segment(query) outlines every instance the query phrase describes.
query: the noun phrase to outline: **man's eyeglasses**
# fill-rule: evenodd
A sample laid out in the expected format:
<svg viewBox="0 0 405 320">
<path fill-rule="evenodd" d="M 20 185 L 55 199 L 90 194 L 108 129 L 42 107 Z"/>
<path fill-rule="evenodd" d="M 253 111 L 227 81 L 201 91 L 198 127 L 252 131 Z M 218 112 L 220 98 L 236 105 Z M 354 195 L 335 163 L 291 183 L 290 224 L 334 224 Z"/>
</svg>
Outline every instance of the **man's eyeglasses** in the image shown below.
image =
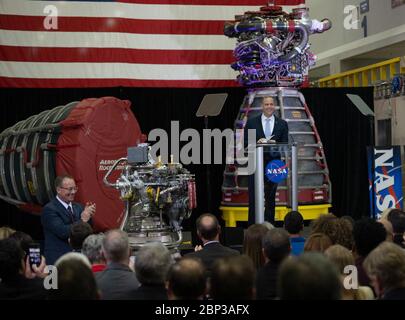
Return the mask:
<svg viewBox="0 0 405 320">
<path fill-rule="evenodd" d="M 78 187 L 76 186 L 77 187 L 72 187 L 68 188 L 64 187 L 59 187 L 59 188 L 67 190 L 70 192 L 77 192 L 78 191 Z"/>
</svg>

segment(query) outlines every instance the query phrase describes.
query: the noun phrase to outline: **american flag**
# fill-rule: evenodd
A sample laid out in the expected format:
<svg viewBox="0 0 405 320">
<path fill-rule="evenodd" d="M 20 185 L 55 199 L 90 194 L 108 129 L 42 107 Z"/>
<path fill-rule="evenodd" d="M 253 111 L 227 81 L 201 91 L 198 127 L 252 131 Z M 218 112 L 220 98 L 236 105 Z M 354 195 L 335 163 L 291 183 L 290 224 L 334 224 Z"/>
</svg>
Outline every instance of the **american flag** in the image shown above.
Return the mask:
<svg viewBox="0 0 405 320">
<path fill-rule="evenodd" d="M 280 5 L 293 7 L 306 2 L 303 0 L 133 0 L 111 1 L 46 1 L 0 0 L 0 87 L 60 88 L 65 87 L 114 87 L 118 86 L 137 87 L 222 87 L 237 86 L 235 73 L 229 66 L 233 61 L 232 52 L 235 46 L 235 39 L 229 39 L 223 35 L 223 26 L 225 21 L 234 20 L 234 16 L 249 11 L 257 11 L 262 6 L 272 3 Z"/>
</svg>

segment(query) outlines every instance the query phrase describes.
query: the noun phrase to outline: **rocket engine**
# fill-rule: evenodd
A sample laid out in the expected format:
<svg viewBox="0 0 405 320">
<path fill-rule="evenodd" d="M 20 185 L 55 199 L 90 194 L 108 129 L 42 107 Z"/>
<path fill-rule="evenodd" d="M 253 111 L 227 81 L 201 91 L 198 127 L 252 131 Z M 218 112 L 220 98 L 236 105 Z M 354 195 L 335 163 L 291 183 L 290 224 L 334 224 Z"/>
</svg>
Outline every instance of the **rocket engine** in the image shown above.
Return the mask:
<svg viewBox="0 0 405 320">
<path fill-rule="evenodd" d="M 150 156 L 148 145 L 143 145 L 128 149 L 128 157 L 117 160 L 103 179 L 105 184 L 120 191 L 121 199 L 125 204 L 125 216 L 120 228 L 128 233 L 131 247 L 136 249 L 148 242 L 159 241 L 171 249 L 176 249 L 182 241 L 181 222 L 191 216 L 192 209 L 196 208 L 196 193 L 194 176 L 178 163 L 170 163 L 164 166 L 159 159 L 156 163 Z M 113 183 L 108 181 L 111 172 L 121 163 L 126 163 L 119 178 Z"/>
<path fill-rule="evenodd" d="M 228 37 L 237 39 L 234 55 L 236 62 L 230 66 L 239 73 L 237 81 L 249 90 L 241 106 L 235 125 L 237 143 L 228 147 L 228 155 L 241 154 L 243 133 L 247 120 L 262 113 L 261 98 L 268 96 L 273 97 L 276 105 L 276 115 L 288 122 L 289 132 L 289 142 L 298 144 L 298 197 L 299 209 L 306 220 L 316 219 L 321 213 L 327 213 L 330 206 L 332 193 L 328 167 L 322 143 L 309 108 L 298 88 L 307 84 L 309 69 L 315 63 L 316 57 L 310 51 L 309 35 L 325 32 L 333 26 L 328 18 L 321 21 L 309 19 L 309 9 L 302 7 L 293 9 L 292 13 L 287 13 L 279 6 L 266 6 L 255 12 L 247 12 L 235 17 L 235 21 L 225 23 L 224 34 Z M 236 226 L 236 218 L 247 221 L 249 197 L 247 169 L 242 165 L 235 163 L 226 166 L 222 188 L 222 211 L 228 226 Z M 276 220 L 283 220 L 291 205 L 291 180 L 279 184 L 276 196 Z M 287 162 L 287 157 L 281 159 Z"/>
<path fill-rule="evenodd" d="M 236 21 L 226 23 L 224 27 L 224 34 L 231 38 L 237 38 L 238 43 L 234 51 L 234 55 L 237 61 L 231 67 L 239 73 L 238 80 L 241 85 L 253 87 L 274 86 L 284 87 L 299 86 L 305 82 L 310 66 L 315 64 L 316 57 L 309 50 L 309 35 L 315 33 L 321 33 L 330 29 L 332 25 L 329 19 L 325 19 L 321 21 L 309 19 L 309 10 L 305 8 L 295 8 L 291 14 L 282 11 L 282 7 L 276 6 L 267 6 L 256 12 L 247 12 L 243 15 L 236 17 Z"/>
</svg>

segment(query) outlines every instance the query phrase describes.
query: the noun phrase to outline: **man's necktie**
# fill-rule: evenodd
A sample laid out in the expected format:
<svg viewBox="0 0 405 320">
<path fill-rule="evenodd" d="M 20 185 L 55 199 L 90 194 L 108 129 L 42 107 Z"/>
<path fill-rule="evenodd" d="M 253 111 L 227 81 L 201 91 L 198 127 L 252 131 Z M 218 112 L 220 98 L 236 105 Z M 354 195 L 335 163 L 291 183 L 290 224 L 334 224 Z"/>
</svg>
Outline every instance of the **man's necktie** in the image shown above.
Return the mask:
<svg viewBox="0 0 405 320">
<path fill-rule="evenodd" d="M 73 224 L 74 220 L 74 215 L 72 209 L 71 205 L 70 207 L 69 205 L 67 209 L 68 210 L 70 218 Z"/>
<path fill-rule="evenodd" d="M 271 134 L 270 121 L 272 119 L 268 118 L 264 120 L 266 121 L 265 125 L 265 136 L 267 140 L 270 138 Z"/>
</svg>

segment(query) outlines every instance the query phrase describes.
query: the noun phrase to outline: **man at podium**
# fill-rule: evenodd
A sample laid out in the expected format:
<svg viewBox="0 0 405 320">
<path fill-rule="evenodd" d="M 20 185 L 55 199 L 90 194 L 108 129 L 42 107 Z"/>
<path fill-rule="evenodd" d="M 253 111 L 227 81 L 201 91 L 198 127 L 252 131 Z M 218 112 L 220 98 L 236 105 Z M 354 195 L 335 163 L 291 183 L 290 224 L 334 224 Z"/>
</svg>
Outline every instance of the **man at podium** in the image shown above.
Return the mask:
<svg viewBox="0 0 405 320">
<path fill-rule="evenodd" d="M 263 98 L 261 103 L 262 107 L 262 113 L 258 116 L 248 119 L 244 131 L 244 136 L 245 146 L 247 146 L 248 136 L 248 130 L 255 130 L 256 134 L 256 140 L 257 144 L 268 143 L 288 143 L 288 125 L 286 121 L 274 115 L 276 109 L 273 97 L 269 96 Z M 265 177 L 264 181 L 265 207 L 264 220 L 274 224 L 275 218 L 275 198 L 278 184 L 270 181 Z M 248 222 L 250 226 L 255 223 L 255 191 L 254 174 L 249 176 L 249 215 Z M 264 148 L 264 166 L 266 167 L 268 163 L 281 157 L 280 152 L 270 152 L 269 148 Z"/>
</svg>

